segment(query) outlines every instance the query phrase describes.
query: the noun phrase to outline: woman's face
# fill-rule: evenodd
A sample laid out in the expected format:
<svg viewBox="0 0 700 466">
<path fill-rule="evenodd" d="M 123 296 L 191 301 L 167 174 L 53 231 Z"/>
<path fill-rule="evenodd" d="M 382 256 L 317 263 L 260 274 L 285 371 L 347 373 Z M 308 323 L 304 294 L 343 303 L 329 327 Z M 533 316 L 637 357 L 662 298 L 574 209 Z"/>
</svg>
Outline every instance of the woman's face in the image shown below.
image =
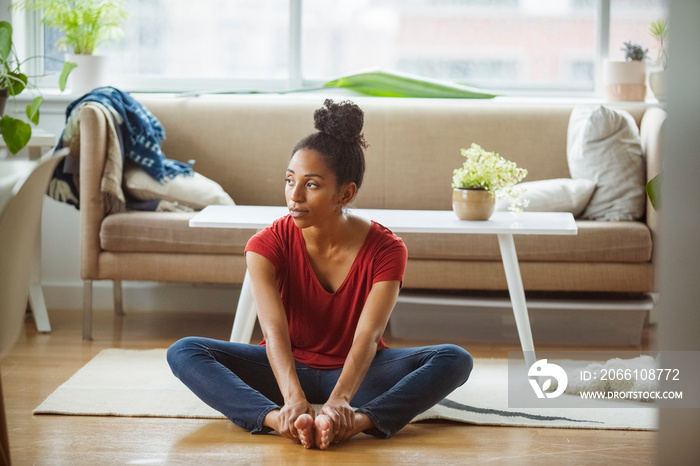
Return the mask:
<svg viewBox="0 0 700 466">
<path fill-rule="evenodd" d="M 349 183 L 343 187 L 338 186 L 337 177 L 324 160 L 322 155 L 315 150 L 305 149 L 300 149 L 292 156 L 286 173 L 285 184 L 285 194 L 287 205 L 296 225 L 301 228 L 317 225 L 340 214 L 342 207 L 348 203 L 354 195 L 354 191 L 350 188 L 352 192 L 350 199 L 347 199 L 348 193 L 348 185 L 354 186 L 354 183 Z"/>
</svg>

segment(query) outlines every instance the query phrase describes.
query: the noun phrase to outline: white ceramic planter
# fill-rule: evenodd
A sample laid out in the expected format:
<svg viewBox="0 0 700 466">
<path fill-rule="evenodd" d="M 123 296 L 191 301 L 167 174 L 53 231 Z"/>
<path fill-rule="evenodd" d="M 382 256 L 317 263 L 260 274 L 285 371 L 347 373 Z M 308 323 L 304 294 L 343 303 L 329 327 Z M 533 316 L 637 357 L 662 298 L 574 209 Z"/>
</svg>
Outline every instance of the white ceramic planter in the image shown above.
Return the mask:
<svg viewBox="0 0 700 466">
<path fill-rule="evenodd" d="M 605 95 L 608 100 L 619 101 L 643 101 L 646 97 L 646 64 L 641 61 L 621 61 L 605 60 L 603 70 L 603 81 L 605 88 Z"/>
<path fill-rule="evenodd" d="M 667 74 L 666 70 L 653 70 L 649 72 L 649 85 L 655 97 L 660 101 L 666 101 L 667 79 Z"/>
<path fill-rule="evenodd" d="M 96 55 L 66 54 L 66 61 L 75 62 L 78 66 L 71 73 L 68 80 L 68 87 L 73 95 L 82 95 L 89 92 L 95 88 L 107 85 L 107 69 L 108 57 L 104 56 Z"/>
</svg>

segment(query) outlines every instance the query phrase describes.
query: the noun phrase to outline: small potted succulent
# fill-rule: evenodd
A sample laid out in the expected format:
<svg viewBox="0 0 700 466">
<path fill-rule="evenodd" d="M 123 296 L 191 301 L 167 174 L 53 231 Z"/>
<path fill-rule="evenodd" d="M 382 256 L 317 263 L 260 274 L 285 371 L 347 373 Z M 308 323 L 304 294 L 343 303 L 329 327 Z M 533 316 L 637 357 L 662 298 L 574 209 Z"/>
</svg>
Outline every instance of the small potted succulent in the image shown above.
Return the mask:
<svg viewBox="0 0 700 466">
<path fill-rule="evenodd" d="M 514 205 L 520 193 L 514 188 L 527 174 L 527 170 L 517 167 L 516 163 L 505 159 L 497 153 L 487 151 L 473 142 L 469 149 L 461 148 L 461 154 L 466 158 L 462 166 L 453 171 L 453 209 L 458 217 L 463 220 L 488 220 L 494 210 L 496 197 L 510 197 Z"/>
<path fill-rule="evenodd" d="M 659 45 L 657 59 L 655 65 L 655 69 L 650 70 L 649 75 L 649 86 L 657 99 L 660 101 L 665 101 L 666 95 L 666 72 L 668 64 L 668 55 L 666 49 L 669 31 L 668 28 L 668 21 L 665 19 L 660 19 L 652 22 L 650 28 L 650 33 L 657 41 Z"/>
<path fill-rule="evenodd" d="M 607 100 L 620 101 L 643 101 L 646 97 L 646 61 L 648 50 L 639 45 L 630 41 L 624 43 L 624 47 L 620 49 L 625 53 L 625 61 L 606 60 L 604 64 L 604 76 L 605 92 Z"/>
<path fill-rule="evenodd" d="M 78 67 L 69 82 L 69 86 L 74 93 L 85 93 L 96 87 L 107 84 L 106 72 L 107 56 L 96 55 L 98 46 L 105 41 L 119 39 L 124 35 L 120 25 L 129 16 L 123 0 L 17 0 L 12 3 L 12 7 L 21 10 L 42 10 L 42 23 L 48 27 L 54 27 L 65 34 L 57 43 L 59 50 L 68 50 L 73 53 L 67 53 L 66 60 L 77 63 Z"/>
</svg>

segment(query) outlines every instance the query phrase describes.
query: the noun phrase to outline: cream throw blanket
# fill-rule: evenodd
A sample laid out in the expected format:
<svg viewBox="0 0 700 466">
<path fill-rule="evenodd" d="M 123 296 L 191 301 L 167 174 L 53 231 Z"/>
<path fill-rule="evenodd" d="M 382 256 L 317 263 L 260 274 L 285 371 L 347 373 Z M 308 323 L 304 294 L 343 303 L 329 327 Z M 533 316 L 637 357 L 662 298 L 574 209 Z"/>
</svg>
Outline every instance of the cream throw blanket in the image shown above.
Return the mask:
<svg viewBox="0 0 700 466">
<path fill-rule="evenodd" d="M 63 135 L 63 145 L 70 148 L 70 154 L 82 154 L 80 144 L 80 110 L 84 107 L 93 108 L 105 115 L 107 123 L 107 155 L 100 189 L 106 215 L 124 212 L 126 208 L 126 199 L 122 188 L 123 160 L 119 139 L 115 123 L 122 124 L 122 118 L 118 113 L 99 103 L 88 101 L 81 104 L 70 116 L 67 120 Z"/>
</svg>

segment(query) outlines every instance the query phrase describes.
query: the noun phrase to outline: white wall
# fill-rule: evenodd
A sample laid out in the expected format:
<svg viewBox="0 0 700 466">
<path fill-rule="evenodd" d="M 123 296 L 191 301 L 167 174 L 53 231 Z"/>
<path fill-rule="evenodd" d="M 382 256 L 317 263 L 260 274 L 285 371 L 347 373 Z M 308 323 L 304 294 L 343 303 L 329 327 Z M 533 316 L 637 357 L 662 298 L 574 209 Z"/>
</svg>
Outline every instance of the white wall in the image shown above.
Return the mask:
<svg viewBox="0 0 700 466">
<path fill-rule="evenodd" d="M 662 191 L 660 246 L 661 290 L 659 332 L 659 350 L 700 351 L 700 288 L 697 283 L 700 276 L 700 241 L 697 236 L 700 231 L 700 135 L 700 63 L 698 49 L 700 42 L 700 3 L 696 0 L 677 0 L 670 3 L 670 31 L 667 152 L 664 162 L 664 179 Z M 656 463 L 663 465 L 700 465 L 700 409 L 665 409 L 660 412 L 659 456 Z M 683 393 L 696 398 L 700 392 L 700 375 L 695 369 L 683 372 Z M 680 362 L 665 358 L 661 353 L 661 367 L 673 367 Z"/>
</svg>

